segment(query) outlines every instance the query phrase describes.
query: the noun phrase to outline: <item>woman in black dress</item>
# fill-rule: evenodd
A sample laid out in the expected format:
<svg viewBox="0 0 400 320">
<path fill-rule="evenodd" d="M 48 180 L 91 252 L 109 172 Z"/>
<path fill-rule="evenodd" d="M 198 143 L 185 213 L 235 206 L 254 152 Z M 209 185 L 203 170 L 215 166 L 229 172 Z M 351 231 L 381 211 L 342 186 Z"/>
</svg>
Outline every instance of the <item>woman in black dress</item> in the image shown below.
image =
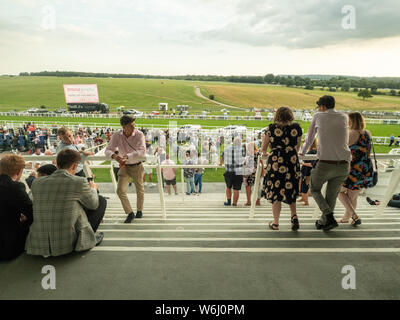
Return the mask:
<svg viewBox="0 0 400 320">
<path fill-rule="evenodd" d="M 279 230 L 279 220 L 282 202 L 286 203 L 290 206 L 292 231 L 299 230 L 299 223 L 296 211 L 296 199 L 299 194 L 299 181 L 301 174 L 298 153 L 300 146 L 302 134 L 302 130 L 299 124 L 293 123 L 294 117 L 292 111 L 287 107 L 280 107 L 276 113 L 274 123 L 269 125 L 264 131 L 262 149 L 263 154 L 266 155 L 268 147 L 271 151 L 267 162 L 266 175 L 264 179 L 263 194 L 272 204 L 272 209 L 274 217 L 274 221 L 269 223 L 269 227 L 274 230 Z"/>
</svg>

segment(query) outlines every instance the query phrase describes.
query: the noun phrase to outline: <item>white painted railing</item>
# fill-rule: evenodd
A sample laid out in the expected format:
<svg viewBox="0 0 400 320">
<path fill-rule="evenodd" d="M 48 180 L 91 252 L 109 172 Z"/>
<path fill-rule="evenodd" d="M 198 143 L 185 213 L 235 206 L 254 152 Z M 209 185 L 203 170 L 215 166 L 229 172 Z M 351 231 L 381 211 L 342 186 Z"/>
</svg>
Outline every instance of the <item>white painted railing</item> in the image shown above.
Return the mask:
<svg viewBox="0 0 400 320">
<path fill-rule="evenodd" d="M 56 122 L 34 121 L 35 125 L 38 127 L 54 128 L 54 124 L 58 126 L 56 128 L 63 126 L 74 129 L 82 128 L 82 127 L 94 129 L 99 128 L 107 128 L 119 130 L 122 127 L 117 123 L 102 123 L 84 122 L 80 123 L 72 122 Z M 16 128 L 21 127 L 27 123 L 27 121 L 7 120 L 0 120 L 0 124 L 6 124 L 10 128 Z M 385 137 L 373 136 L 373 140 L 376 145 L 390 145 L 390 137 Z M 162 130 L 171 129 L 168 125 L 164 124 L 146 124 L 142 126 L 148 129 L 160 129 Z M 219 129 L 223 128 L 219 126 L 202 126 L 203 131 Z M 261 130 L 260 128 L 247 127 L 248 132 Z M 398 141 L 400 144 L 400 138 L 395 138 L 395 142 L 394 146 Z M 304 132 L 303 136 L 305 137 L 308 132 Z M 138 128 L 142 127 L 139 123 L 137 126 Z M 179 124 L 176 128 L 180 128 Z"/>
<path fill-rule="evenodd" d="M 250 121 L 248 120 L 257 121 L 273 121 L 270 117 L 266 116 L 262 116 L 256 119 L 255 116 L 241 116 L 207 115 L 198 115 L 200 114 L 183 116 L 179 115 L 164 115 L 162 114 L 158 115 L 144 114 L 140 116 L 135 116 L 136 118 L 147 119 L 172 119 L 176 120 L 181 119 L 218 120 L 233 120 Z M 25 116 L 40 118 L 40 117 L 71 118 L 82 118 L 93 119 L 97 118 L 108 119 L 116 119 L 121 117 L 122 113 L 116 114 L 91 114 L 61 113 L 63 114 L 50 112 L 46 113 L 8 112 L 0 112 L 0 116 Z M 369 118 L 365 120 L 367 124 L 379 124 L 396 125 L 400 124 L 400 119 L 373 119 Z M 311 122 L 311 119 L 305 119 L 303 121 Z M 295 120 L 302 120 L 302 118 L 298 118 L 300 119 Z"/>
<path fill-rule="evenodd" d="M 196 168 L 203 168 L 207 169 L 224 168 L 224 166 L 214 165 L 162 165 L 158 164 L 154 165 L 143 164 L 144 168 L 155 168 L 157 172 L 158 188 L 163 218 L 166 219 L 167 215 L 166 211 L 163 186 L 162 185 L 162 177 L 161 168 L 176 168 L 182 170 L 181 178 L 182 188 L 182 200 L 184 203 L 184 188 L 183 169 Z M 394 168 L 391 174 L 390 181 L 380 206 L 377 209 L 376 216 L 382 215 L 395 190 L 400 182 L 400 168 Z M 255 185 L 254 185 L 251 197 L 251 203 L 249 215 L 249 219 L 255 219 L 255 205 L 260 186 L 261 174 L 261 161 L 262 157 L 260 156 L 258 160 L 256 174 Z M 107 165 L 87 165 L 86 161 L 85 162 L 85 166 L 86 168 L 85 173 L 92 177 L 91 168 L 105 168 L 110 169 L 110 173 L 115 192 L 116 193 L 117 185 L 113 170 L 113 164 Z M 376 157 L 380 160 L 400 160 L 400 154 L 393 155 L 389 154 L 377 154 Z M 104 156 L 89 156 L 84 160 L 97 162 L 102 161 L 109 161 L 110 159 Z M 317 159 L 315 155 L 307 155 L 303 156 L 299 156 L 300 160 L 315 160 Z M 56 156 L 41 156 L 39 160 L 43 161 L 54 160 Z M 25 160 L 30 161 L 34 160 L 37 161 L 39 157 L 31 156 L 23 156 Z M 319 215 L 319 211 L 317 207 L 314 214 L 315 218 Z M 265 156 L 263 160 L 267 159 Z"/>
</svg>

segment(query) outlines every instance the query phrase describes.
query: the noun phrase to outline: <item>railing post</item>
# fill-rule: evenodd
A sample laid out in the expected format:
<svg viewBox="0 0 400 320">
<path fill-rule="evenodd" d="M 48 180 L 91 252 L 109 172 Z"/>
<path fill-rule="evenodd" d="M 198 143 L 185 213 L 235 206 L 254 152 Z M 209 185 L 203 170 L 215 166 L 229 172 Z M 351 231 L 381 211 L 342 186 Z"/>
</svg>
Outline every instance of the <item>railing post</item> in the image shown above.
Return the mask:
<svg viewBox="0 0 400 320">
<path fill-rule="evenodd" d="M 111 160 L 110 169 L 110 174 L 112 182 L 114 188 L 114 192 L 117 193 L 117 184 L 115 176 L 114 169 L 113 171 L 114 167 L 112 162 Z"/>
<path fill-rule="evenodd" d="M 162 175 L 161 168 L 160 159 L 158 159 L 157 168 L 156 167 L 158 183 L 158 188 L 160 196 L 160 200 L 161 208 L 163 219 L 165 219 L 167 218 L 166 213 L 165 203 L 163 186 L 162 183 Z"/>
<path fill-rule="evenodd" d="M 386 207 L 393 195 L 397 187 L 400 182 L 400 169 L 394 169 L 392 173 L 389 184 L 382 201 L 376 212 L 375 216 L 377 217 L 382 215 Z"/>
<path fill-rule="evenodd" d="M 261 171 L 262 173 L 261 166 L 261 156 L 260 154 L 257 158 L 257 166 L 255 178 L 255 183 L 253 189 L 253 191 L 251 197 L 251 204 L 250 208 L 249 219 L 254 219 L 255 217 L 255 210 L 256 202 L 258 194 L 259 187 L 261 176 Z"/>
<path fill-rule="evenodd" d="M 84 173 L 86 177 L 93 177 L 93 174 L 91 170 L 89 165 L 88 164 L 86 160 L 84 160 L 83 169 Z"/>
<path fill-rule="evenodd" d="M 182 167 L 181 172 L 181 178 L 182 194 L 182 202 L 184 202 L 185 196 L 185 192 L 184 177 L 184 170 Z"/>
</svg>

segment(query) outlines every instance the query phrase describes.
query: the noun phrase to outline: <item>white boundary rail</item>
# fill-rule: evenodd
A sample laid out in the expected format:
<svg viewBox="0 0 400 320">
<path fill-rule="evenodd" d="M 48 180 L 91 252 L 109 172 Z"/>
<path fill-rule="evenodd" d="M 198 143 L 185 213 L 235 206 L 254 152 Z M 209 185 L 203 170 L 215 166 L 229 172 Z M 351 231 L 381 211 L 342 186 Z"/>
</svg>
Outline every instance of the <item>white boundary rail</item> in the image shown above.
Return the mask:
<svg viewBox="0 0 400 320">
<path fill-rule="evenodd" d="M 176 115 L 152 115 L 143 113 L 145 114 L 136 118 L 149 119 L 169 119 L 173 120 L 182 119 L 215 120 L 235 120 L 250 121 L 248 120 L 257 121 L 272 121 L 269 117 L 264 116 L 256 119 L 255 116 L 234 116 L 212 115 L 188 115 L 184 116 Z M 67 117 L 72 118 L 87 118 L 88 123 L 92 119 L 98 118 L 107 119 L 113 119 L 120 118 L 122 114 L 94 114 L 58 113 L 49 112 L 45 113 L 11 112 L 0 112 L 0 116 L 10 116 L 33 117 L 37 118 L 46 117 L 54 117 L 62 119 Z M 400 124 L 400 119 L 374 119 L 368 118 L 365 119 L 367 124 L 379 124 L 396 125 Z M 302 120 L 301 118 L 295 119 L 298 121 Z M 311 123 L 311 119 L 307 121 Z"/>
<path fill-rule="evenodd" d="M 65 126 L 70 128 L 89 127 L 92 129 L 99 128 L 108 128 L 120 130 L 121 128 L 120 124 L 116 123 L 106 123 L 84 122 L 80 123 L 74 122 L 58 122 L 53 123 L 46 121 L 33 121 L 37 127 L 46 127 L 52 129 L 54 125 L 61 126 Z M 13 128 L 21 126 L 25 124 L 30 121 L 4 120 L 0 120 L 0 125 L 6 124 L 9 128 Z M 154 129 L 172 129 L 168 125 L 162 124 L 147 124 L 139 125 L 138 123 L 137 128 L 144 127 Z M 390 141 L 390 137 L 380 137 L 374 136 L 373 140 L 376 145 L 389 145 Z M 222 129 L 222 126 L 202 126 L 203 131 L 215 129 Z M 261 128 L 247 127 L 248 132 L 252 130 L 257 132 Z M 395 140 L 395 144 L 398 140 L 400 143 L 400 138 L 396 137 Z M 181 128 L 178 124 L 176 128 Z M 306 136 L 306 132 L 302 135 Z"/>
</svg>

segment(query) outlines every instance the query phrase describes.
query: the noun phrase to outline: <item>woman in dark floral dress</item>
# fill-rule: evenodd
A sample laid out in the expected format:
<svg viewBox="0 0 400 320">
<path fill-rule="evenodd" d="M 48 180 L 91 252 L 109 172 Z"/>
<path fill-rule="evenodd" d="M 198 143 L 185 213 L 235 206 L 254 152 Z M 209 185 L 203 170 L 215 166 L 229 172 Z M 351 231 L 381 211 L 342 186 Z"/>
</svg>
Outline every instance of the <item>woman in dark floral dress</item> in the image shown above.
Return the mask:
<svg viewBox="0 0 400 320">
<path fill-rule="evenodd" d="M 299 181 L 301 174 L 298 153 L 300 146 L 302 134 L 302 130 L 299 124 L 293 123 L 294 117 L 292 111 L 287 107 L 280 107 L 276 113 L 274 123 L 269 125 L 264 131 L 262 150 L 263 154 L 267 154 L 268 146 L 271 151 L 267 162 L 266 175 L 264 179 L 263 193 L 266 199 L 272 203 L 272 209 L 274 217 L 274 221 L 269 223 L 269 227 L 274 230 L 279 230 L 279 220 L 282 202 L 286 203 L 290 206 L 291 216 L 292 230 L 295 231 L 299 229 L 299 223 L 296 211 L 296 199 L 299 194 Z"/>
<path fill-rule="evenodd" d="M 373 166 L 370 155 L 372 138 L 370 132 L 365 129 L 366 125 L 363 117 L 359 112 L 349 113 L 349 147 L 352 153 L 352 157 L 349 177 L 347 179 L 344 183 L 338 197 L 346 209 L 344 217 L 338 223 L 349 223 L 350 217 L 352 220 L 352 225 L 356 226 L 361 224 L 361 220 L 358 216 L 355 211 L 357 207 L 357 199 L 362 188 L 368 188 L 373 186 Z"/>
</svg>

